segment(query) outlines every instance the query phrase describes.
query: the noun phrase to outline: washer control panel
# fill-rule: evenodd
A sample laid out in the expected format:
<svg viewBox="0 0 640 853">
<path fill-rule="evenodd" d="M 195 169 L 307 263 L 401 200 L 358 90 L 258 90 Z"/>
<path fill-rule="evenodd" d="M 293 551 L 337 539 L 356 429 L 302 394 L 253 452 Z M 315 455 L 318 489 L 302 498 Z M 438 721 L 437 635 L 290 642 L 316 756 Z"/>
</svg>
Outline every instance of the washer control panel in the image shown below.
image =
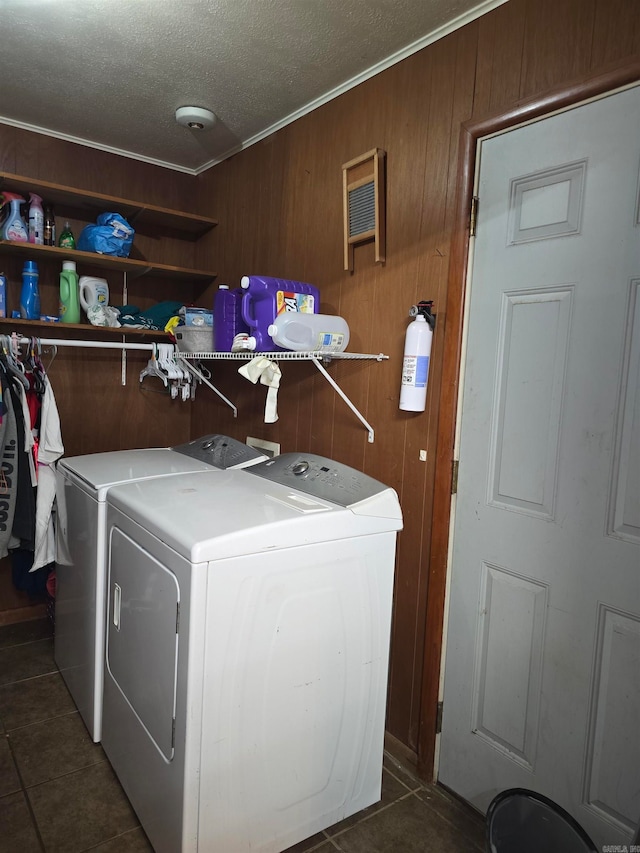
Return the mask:
<svg viewBox="0 0 640 853">
<path fill-rule="evenodd" d="M 365 474 L 341 463 L 313 454 L 285 453 L 250 468 L 247 472 L 295 489 L 315 497 L 346 507 L 384 491 L 387 487 Z"/>
<path fill-rule="evenodd" d="M 184 444 L 172 447 L 171 449 L 221 470 L 248 464 L 255 460 L 265 459 L 264 454 L 238 440 L 228 436 L 219 434 L 210 434 Z"/>
</svg>

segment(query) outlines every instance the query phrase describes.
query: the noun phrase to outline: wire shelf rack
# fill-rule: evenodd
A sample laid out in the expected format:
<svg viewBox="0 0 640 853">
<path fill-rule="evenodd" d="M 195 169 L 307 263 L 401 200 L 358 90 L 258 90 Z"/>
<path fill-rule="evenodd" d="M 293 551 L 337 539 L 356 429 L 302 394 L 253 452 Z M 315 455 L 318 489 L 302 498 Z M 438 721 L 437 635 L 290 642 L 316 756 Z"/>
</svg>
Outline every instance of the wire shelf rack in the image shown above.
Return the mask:
<svg viewBox="0 0 640 853">
<path fill-rule="evenodd" d="M 178 350 L 178 355 L 182 358 L 192 360 L 250 360 L 256 357 L 264 357 L 276 361 L 309 361 L 320 360 L 324 361 L 337 360 L 375 360 L 380 361 L 387 360 L 389 356 L 381 353 L 377 354 L 367 354 L 346 352 L 338 353 L 314 352 L 294 352 L 290 351 L 260 352 L 245 351 L 241 352 L 189 352 Z"/>
</svg>

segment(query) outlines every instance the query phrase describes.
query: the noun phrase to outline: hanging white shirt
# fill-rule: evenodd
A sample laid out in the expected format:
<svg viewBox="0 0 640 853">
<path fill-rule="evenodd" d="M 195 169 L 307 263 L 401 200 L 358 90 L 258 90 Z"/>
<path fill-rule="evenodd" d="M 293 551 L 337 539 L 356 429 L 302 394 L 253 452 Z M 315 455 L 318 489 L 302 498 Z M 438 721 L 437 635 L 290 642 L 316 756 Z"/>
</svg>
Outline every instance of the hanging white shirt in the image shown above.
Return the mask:
<svg viewBox="0 0 640 853">
<path fill-rule="evenodd" d="M 59 416 L 55 399 L 49 380 L 45 375 L 44 380 L 45 388 L 42 401 L 40 421 L 40 431 L 38 453 L 38 483 L 36 501 L 36 515 L 34 561 L 30 571 L 32 572 L 54 561 L 55 557 L 55 533 L 53 521 L 53 510 L 56 488 L 56 462 L 64 454 Z"/>
</svg>

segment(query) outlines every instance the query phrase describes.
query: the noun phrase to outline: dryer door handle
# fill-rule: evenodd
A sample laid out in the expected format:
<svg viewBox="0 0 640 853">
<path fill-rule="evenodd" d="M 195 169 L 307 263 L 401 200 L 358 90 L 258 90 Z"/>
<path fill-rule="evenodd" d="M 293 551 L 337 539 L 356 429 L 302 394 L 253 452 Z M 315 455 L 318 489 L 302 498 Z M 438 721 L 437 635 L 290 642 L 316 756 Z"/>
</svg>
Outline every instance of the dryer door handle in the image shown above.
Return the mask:
<svg viewBox="0 0 640 853">
<path fill-rule="evenodd" d="M 120 629 L 121 601 L 122 594 L 121 589 L 118 583 L 114 583 L 114 594 L 113 617 L 113 623 L 115 627 L 119 631 Z"/>
</svg>

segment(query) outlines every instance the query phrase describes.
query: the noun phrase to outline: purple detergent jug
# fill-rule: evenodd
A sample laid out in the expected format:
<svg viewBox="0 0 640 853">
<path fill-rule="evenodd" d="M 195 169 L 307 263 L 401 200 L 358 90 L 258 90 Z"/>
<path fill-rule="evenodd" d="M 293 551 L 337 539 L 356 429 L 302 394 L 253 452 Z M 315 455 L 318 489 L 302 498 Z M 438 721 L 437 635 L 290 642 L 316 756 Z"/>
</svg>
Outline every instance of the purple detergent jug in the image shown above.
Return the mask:
<svg viewBox="0 0 640 853">
<path fill-rule="evenodd" d="M 250 335 L 254 337 L 256 344 L 255 349 L 262 352 L 273 351 L 281 351 L 283 348 L 276 345 L 268 331 L 277 316 L 286 311 L 297 311 L 305 313 L 319 313 L 320 297 L 318 289 L 312 285 L 296 281 L 270 277 L 252 275 L 242 277 L 241 283 L 244 293 L 241 306 L 243 319 L 249 328 Z"/>
<path fill-rule="evenodd" d="M 214 298 L 213 313 L 213 323 L 214 347 L 217 352 L 231 352 L 234 338 L 239 333 L 249 333 L 248 326 L 242 321 L 241 306 L 244 290 L 238 288 L 231 290 L 228 285 L 220 284 Z"/>
</svg>

